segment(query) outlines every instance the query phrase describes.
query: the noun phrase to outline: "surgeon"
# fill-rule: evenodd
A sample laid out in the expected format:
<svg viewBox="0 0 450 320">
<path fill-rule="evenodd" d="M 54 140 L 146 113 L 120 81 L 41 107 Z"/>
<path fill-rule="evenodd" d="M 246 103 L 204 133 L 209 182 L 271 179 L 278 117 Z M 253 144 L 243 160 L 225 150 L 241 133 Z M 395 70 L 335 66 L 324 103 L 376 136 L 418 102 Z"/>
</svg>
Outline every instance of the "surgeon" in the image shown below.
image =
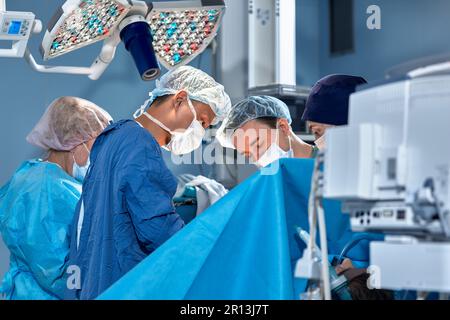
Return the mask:
<svg viewBox="0 0 450 320">
<path fill-rule="evenodd" d="M 314 135 L 316 139 L 315 144 L 319 149 L 325 149 L 325 144 L 324 135 L 327 129 L 332 127 L 346 125 L 348 124 L 349 110 L 349 103 L 350 95 L 354 93 L 357 87 L 368 82 L 362 77 L 348 75 L 337 74 L 324 77 L 315 84 L 307 101 L 306 108 L 301 120 L 306 121 L 309 129 Z"/>
<path fill-rule="evenodd" d="M 75 208 L 81 194 L 81 184 L 89 165 L 89 153 L 96 138 L 107 126 L 112 119 L 108 113 L 91 102 L 76 97 L 62 97 L 53 102 L 27 138 L 28 142 L 43 149 L 47 152 L 43 159 L 35 159 L 24 162 L 15 173 L 8 183 L 0 189 L 0 231 L 5 243 L 10 251 L 10 268 L 4 279 L 1 291 L 7 299 L 34 300 L 63 299 L 66 286 L 66 264 L 69 253 L 69 228 L 75 212 Z"/>
<path fill-rule="evenodd" d="M 273 162 L 282 158 L 308 158 L 312 157 L 315 151 L 314 147 L 306 143 L 295 135 L 291 127 L 292 119 L 288 108 L 286 104 L 280 100 L 269 96 L 252 96 L 237 103 L 224 121 L 217 133 L 217 138 L 222 146 L 235 149 L 246 157 L 251 159 L 255 165 L 261 168 L 266 166 Z"/>
<path fill-rule="evenodd" d="M 315 158 L 319 151 L 325 149 L 325 142 L 324 135 L 327 129 L 335 126 L 346 125 L 348 121 L 350 95 L 356 91 L 357 86 L 367 84 L 366 80 L 360 77 L 347 75 L 330 75 L 316 82 L 307 101 L 302 120 L 306 121 L 309 129 L 315 136 L 315 144 L 309 145 L 295 135 L 290 126 L 292 121 L 288 107 L 281 101 L 273 97 L 265 96 L 250 97 L 239 102 L 232 110 L 218 130 L 217 137 L 222 146 L 235 149 L 245 156 L 250 157 L 258 167 L 264 167 L 280 158 Z"/>
<path fill-rule="evenodd" d="M 187 154 L 200 147 L 206 128 L 222 120 L 231 107 L 230 100 L 223 87 L 207 74 L 193 67 L 179 67 L 161 78 L 147 103 L 137 112 L 135 120 L 122 120 L 108 127 L 96 140 L 91 153 L 91 166 L 83 186 L 83 194 L 74 219 L 69 264 L 73 272 L 67 294 L 67 299 L 94 299 L 161 245 L 184 226 L 182 219 L 175 211 L 172 199 L 177 189 L 177 181 L 164 163 L 160 146 L 176 155 Z"/>
</svg>

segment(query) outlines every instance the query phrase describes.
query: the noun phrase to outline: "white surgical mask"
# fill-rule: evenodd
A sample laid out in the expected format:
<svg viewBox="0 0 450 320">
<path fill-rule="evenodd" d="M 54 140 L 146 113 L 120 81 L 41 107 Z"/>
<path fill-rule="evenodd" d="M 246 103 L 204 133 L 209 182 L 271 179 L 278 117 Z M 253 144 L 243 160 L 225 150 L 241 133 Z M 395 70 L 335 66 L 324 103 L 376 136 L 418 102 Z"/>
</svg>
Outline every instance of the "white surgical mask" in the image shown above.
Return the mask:
<svg viewBox="0 0 450 320">
<path fill-rule="evenodd" d="M 258 167 L 262 168 L 267 166 L 272 163 L 280 159 L 287 158 L 293 158 L 293 152 L 292 148 L 291 137 L 288 137 L 289 141 L 289 150 L 285 151 L 279 147 L 279 128 L 278 130 L 277 128 L 276 133 L 277 131 L 276 142 L 271 144 L 271 145 L 267 150 L 255 163 Z"/>
<path fill-rule="evenodd" d="M 83 142 L 83 145 L 86 149 L 88 153 L 88 158 L 86 164 L 83 166 L 79 166 L 75 160 L 74 154 L 73 157 L 73 165 L 72 174 L 75 179 L 80 182 L 83 182 L 90 166 L 90 152 L 89 150 Z"/>
<path fill-rule="evenodd" d="M 314 142 L 317 147 L 318 149 L 319 147 L 319 150 L 323 151 L 325 148 L 325 134 L 323 135 L 318 139 Z"/>
<path fill-rule="evenodd" d="M 190 99 L 188 99 L 188 105 L 194 116 L 193 120 L 189 127 L 183 132 L 172 131 L 166 126 L 146 112 L 143 114 L 148 118 L 159 126 L 163 129 L 171 134 L 171 140 L 164 148 L 176 155 L 182 155 L 187 154 L 199 148 L 201 144 L 206 132 L 201 123 L 197 119 L 197 114 L 193 105 Z"/>
</svg>

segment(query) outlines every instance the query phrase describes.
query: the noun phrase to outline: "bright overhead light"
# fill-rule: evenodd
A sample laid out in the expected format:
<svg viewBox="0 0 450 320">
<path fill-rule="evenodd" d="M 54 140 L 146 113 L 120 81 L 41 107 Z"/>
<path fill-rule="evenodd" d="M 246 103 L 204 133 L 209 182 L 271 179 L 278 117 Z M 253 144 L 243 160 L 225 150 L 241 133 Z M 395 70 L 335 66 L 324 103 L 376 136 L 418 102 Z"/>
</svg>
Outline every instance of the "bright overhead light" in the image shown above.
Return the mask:
<svg viewBox="0 0 450 320">
<path fill-rule="evenodd" d="M 150 24 L 153 38 L 153 47 L 161 64 L 167 69 L 172 69 L 179 66 L 187 64 L 206 49 L 206 48 L 216 36 L 225 8 L 220 2 L 215 5 L 205 7 L 191 2 L 191 8 L 185 1 L 181 8 L 168 10 L 164 5 L 157 3 L 147 18 Z M 171 3 L 172 7 L 176 3 Z"/>
<path fill-rule="evenodd" d="M 117 28 L 119 24 L 128 13 L 131 7 L 127 1 L 121 0 L 68 0 L 58 11 L 53 18 L 54 24 L 50 25 L 42 43 L 43 59 L 46 60 L 57 57 L 80 48 L 105 39 Z"/>
</svg>

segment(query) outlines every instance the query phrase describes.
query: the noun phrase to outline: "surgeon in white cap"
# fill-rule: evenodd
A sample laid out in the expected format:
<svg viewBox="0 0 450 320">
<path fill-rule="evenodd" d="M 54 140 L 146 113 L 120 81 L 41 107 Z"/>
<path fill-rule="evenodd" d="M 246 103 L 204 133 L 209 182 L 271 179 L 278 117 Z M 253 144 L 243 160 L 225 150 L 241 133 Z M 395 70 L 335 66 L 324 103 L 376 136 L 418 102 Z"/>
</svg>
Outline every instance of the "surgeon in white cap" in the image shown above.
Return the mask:
<svg viewBox="0 0 450 320">
<path fill-rule="evenodd" d="M 185 225 L 182 220 L 175 211 L 172 200 L 177 188 L 177 181 L 165 165 L 160 148 L 164 148 L 176 155 L 187 154 L 200 147 L 207 128 L 223 119 L 231 107 L 230 97 L 224 92 L 224 87 L 204 72 L 191 67 L 180 67 L 163 76 L 146 102 L 135 115 L 135 120 L 122 120 L 108 127 L 96 141 L 91 154 L 91 166 L 83 186 L 82 201 L 77 211 L 72 238 L 70 264 L 80 268 L 81 282 L 80 287 L 69 288 L 67 298 L 74 299 L 94 299 L 161 245 Z"/>
<path fill-rule="evenodd" d="M 27 141 L 45 151 L 42 159 L 34 159 L 26 161 L 20 166 L 6 185 L 0 188 L 0 232 L 10 252 L 10 269 L 6 275 L 0 289 L 7 299 L 18 300 L 45 300 L 62 299 L 65 293 L 67 276 L 66 271 L 70 239 L 69 230 L 81 192 L 81 184 L 89 167 L 89 153 L 96 138 L 109 124 L 112 119 L 108 113 L 90 101 L 74 97 L 62 97 L 53 102 L 28 136 Z"/>
</svg>

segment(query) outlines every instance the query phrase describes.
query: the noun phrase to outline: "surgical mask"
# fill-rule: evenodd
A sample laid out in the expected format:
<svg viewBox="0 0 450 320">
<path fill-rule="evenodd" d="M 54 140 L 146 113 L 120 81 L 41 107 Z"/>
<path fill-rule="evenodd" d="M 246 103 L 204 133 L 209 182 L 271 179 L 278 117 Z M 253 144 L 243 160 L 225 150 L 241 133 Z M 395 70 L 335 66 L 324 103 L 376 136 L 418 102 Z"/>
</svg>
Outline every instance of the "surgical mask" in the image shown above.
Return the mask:
<svg viewBox="0 0 450 320">
<path fill-rule="evenodd" d="M 90 152 L 89 150 L 83 142 L 83 145 L 86 149 L 88 153 L 88 158 L 86 164 L 83 166 L 79 166 L 75 160 L 75 156 L 73 154 L 73 163 L 72 174 L 75 179 L 80 182 L 83 182 L 87 174 L 88 170 L 90 166 Z"/>
<path fill-rule="evenodd" d="M 271 145 L 267 150 L 255 163 L 259 168 L 261 168 L 265 167 L 274 162 L 280 159 L 287 158 L 293 158 L 293 153 L 292 146 L 291 137 L 288 137 L 289 141 L 289 150 L 285 151 L 279 147 L 279 130 L 277 127 L 277 131 L 276 142 Z"/>
<path fill-rule="evenodd" d="M 176 155 L 182 155 L 190 153 L 200 147 L 201 144 L 206 132 L 201 123 L 197 119 L 197 114 L 191 100 L 188 98 L 188 104 L 190 109 L 194 116 L 193 120 L 189 127 L 183 132 L 178 132 L 170 130 L 169 128 L 146 112 L 143 114 L 148 118 L 159 126 L 163 129 L 171 134 L 171 140 L 164 148 L 169 151 Z"/>
<path fill-rule="evenodd" d="M 145 101 L 134 113 L 133 115 L 134 119 L 136 119 L 140 117 L 141 115 L 145 114 L 145 110 L 149 104 L 155 100 L 151 91 L 149 94 L 149 96 L 150 98 Z"/>
<path fill-rule="evenodd" d="M 325 135 L 323 135 L 314 142 L 315 144 L 319 149 L 319 150 L 323 151 L 325 148 Z"/>
</svg>

